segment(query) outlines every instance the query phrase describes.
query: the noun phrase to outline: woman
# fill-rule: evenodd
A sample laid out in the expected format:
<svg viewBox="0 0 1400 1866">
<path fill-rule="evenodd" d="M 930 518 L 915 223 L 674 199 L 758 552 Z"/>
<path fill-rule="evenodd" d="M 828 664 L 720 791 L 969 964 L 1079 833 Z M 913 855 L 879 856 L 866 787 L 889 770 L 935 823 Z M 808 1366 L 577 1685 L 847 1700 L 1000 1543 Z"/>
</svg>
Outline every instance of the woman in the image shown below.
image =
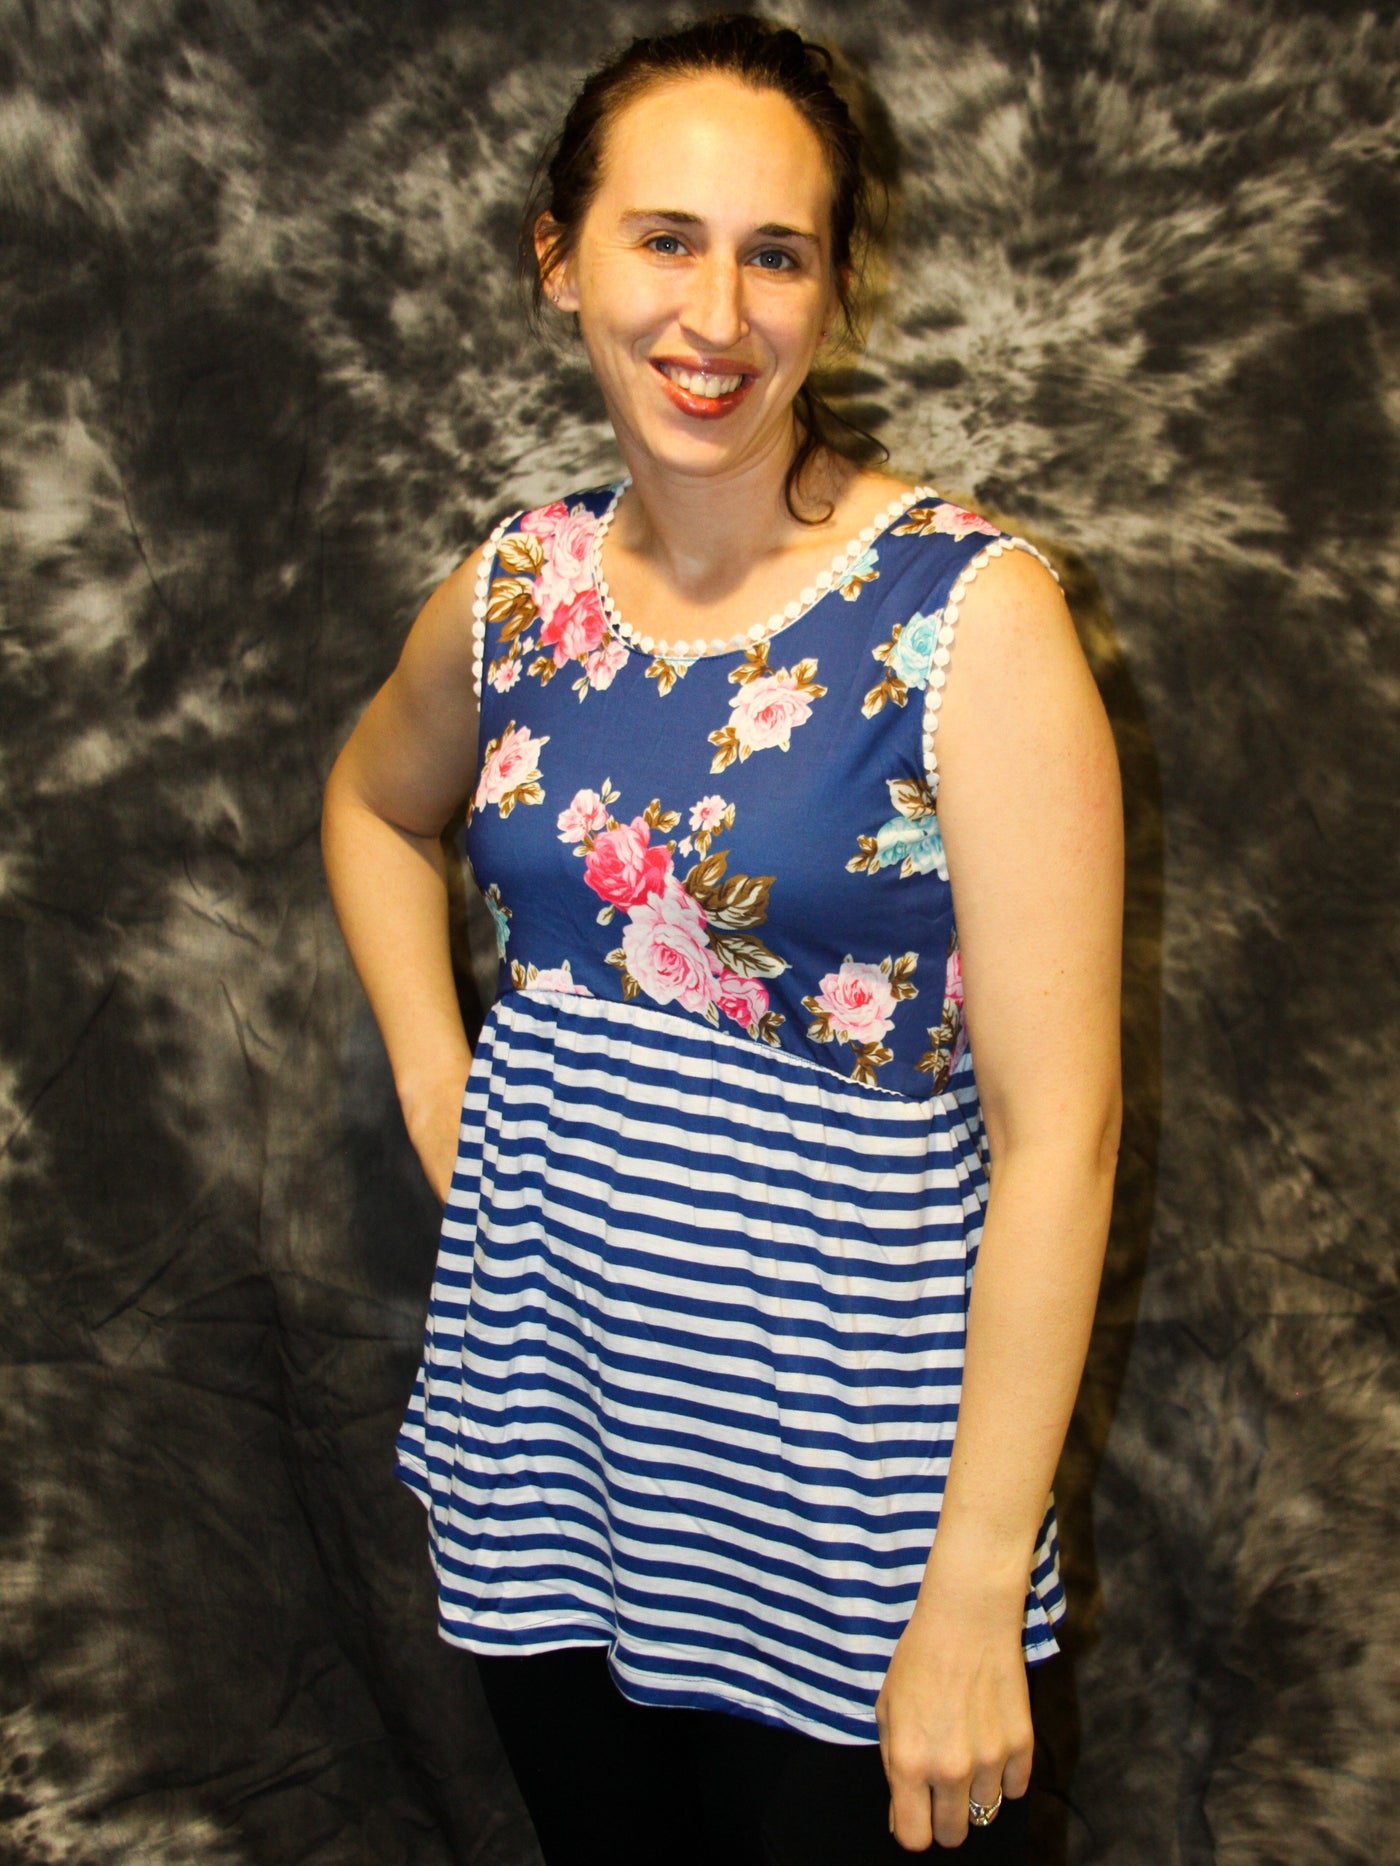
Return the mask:
<svg viewBox="0 0 1400 1866">
<path fill-rule="evenodd" d="M 1032 1746 L 1026 1667 L 1051 1655 L 1063 1608 L 1049 1490 L 1085 1353 L 1106 1235 L 1119 1121 L 1120 796 L 1108 727 L 1055 581 L 1032 552 L 939 496 L 843 458 L 807 379 L 824 339 L 851 321 L 869 215 L 861 141 L 818 47 L 740 15 L 637 44 L 590 80 L 568 117 L 529 231 L 540 291 L 582 335 L 629 477 L 510 519 L 433 595 L 329 779 L 323 845 L 337 913 L 387 1046 L 410 1136 L 446 1210 L 422 1367 L 399 1441 L 399 1473 L 427 1505 L 444 1638 L 477 1653 L 487 1697 L 549 1860 L 876 1861 L 935 1846 L 1021 1859 Z M 468 798 L 467 854 L 496 924 L 503 988 L 471 1059 L 451 982 L 441 831 Z"/>
</svg>

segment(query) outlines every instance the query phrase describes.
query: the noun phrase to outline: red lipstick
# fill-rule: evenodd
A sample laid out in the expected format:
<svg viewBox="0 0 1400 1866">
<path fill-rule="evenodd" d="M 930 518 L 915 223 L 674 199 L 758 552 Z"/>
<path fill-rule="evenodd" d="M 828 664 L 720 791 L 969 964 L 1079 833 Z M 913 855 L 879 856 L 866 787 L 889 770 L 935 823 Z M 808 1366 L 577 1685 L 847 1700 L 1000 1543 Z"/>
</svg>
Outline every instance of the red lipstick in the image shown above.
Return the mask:
<svg viewBox="0 0 1400 1866">
<path fill-rule="evenodd" d="M 713 364 L 699 365 L 679 359 L 652 359 L 652 365 L 669 400 L 685 414 L 702 419 L 717 419 L 733 411 L 743 401 L 757 376 L 747 368 L 731 364 Z M 667 374 L 667 365 L 690 373 L 720 376 L 740 376 L 738 387 L 719 396 L 703 396 L 686 389 Z"/>
</svg>

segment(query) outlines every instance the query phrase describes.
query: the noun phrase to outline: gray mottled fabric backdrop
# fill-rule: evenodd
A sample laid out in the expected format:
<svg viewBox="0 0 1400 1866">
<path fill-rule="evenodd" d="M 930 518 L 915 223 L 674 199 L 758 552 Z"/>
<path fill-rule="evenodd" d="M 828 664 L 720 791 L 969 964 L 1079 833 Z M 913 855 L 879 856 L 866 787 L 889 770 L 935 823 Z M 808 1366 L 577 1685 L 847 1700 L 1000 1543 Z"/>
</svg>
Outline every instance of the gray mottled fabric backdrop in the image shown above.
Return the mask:
<svg viewBox="0 0 1400 1866">
<path fill-rule="evenodd" d="M 465 1658 L 437 1641 L 422 1512 L 391 1476 L 392 1439 L 417 1361 L 436 1219 L 405 1143 L 380 1047 L 332 925 L 315 844 L 321 781 L 427 592 L 504 510 L 610 472 L 609 439 L 586 371 L 523 335 L 510 276 L 513 223 L 536 149 L 587 63 L 662 9 L 543 0 L 226 0 L 6 0 L 0 11 L 0 549 L 3 553 L 3 1399 L 0 1422 L 0 1861 L 522 1863 L 537 1859 Z M 1392 8 L 1270 0 L 991 0 L 980 6 L 877 0 L 792 13 L 863 57 L 899 132 L 907 181 L 895 287 L 850 393 L 880 420 L 898 465 L 1011 517 L 1062 558 L 1119 734 L 1129 794 L 1128 1145 L 1100 1321 L 1061 1480 L 1074 1661 L 1047 1701 L 1036 1812 L 1046 1861 L 1372 1863 L 1396 1843 L 1399 1716 L 1395 1007 L 1400 40 Z"/>
</svg>

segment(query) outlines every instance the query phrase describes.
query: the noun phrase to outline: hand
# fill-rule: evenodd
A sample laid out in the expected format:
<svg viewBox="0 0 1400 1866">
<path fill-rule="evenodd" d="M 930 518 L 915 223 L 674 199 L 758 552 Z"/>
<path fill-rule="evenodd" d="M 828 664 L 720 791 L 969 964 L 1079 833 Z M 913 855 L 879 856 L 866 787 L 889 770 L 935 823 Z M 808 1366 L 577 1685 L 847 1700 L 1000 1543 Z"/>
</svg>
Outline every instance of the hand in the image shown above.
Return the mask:
<svg viewBox="0 0 1400 1866">
<path fill-rule="evenodd" d="M 428 1181 L 440 1202 L 445 1205 L 449 1194 L 458 1150 L 466 1070 L 455 1067 L 430 1083 L 412 1089 L 400 1088 L 400 1102 L 409 1136 Z"/>
<path fill-rule="evenodd" d="M 967 1836 L 970 1797 L 985 1805 L 1024 1795 L 1030 1782 L 1033 1736 L 1021 1636 L 1023 1591 L 1012 1601 L 971 1584 L 923 1594 L 894 1652 L 876 1706 L 882 1756 L 891 1792 L 891 1831 L 902 1848 L 923 1852 L 935 1838 L 941 1847 L 957 1848 Z"/>
</svg>

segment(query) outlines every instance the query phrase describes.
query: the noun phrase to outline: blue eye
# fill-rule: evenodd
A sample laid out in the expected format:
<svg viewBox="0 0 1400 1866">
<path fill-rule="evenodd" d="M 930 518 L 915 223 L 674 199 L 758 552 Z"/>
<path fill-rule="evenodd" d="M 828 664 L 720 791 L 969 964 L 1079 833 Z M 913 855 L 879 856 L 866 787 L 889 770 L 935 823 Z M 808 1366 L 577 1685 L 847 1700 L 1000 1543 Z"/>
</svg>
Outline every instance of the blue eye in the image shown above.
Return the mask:
<svg viewBox="0 0 1400 1866">
<path fill-rule="evenodd" d="M 793 255 L 783 249 L 765 249 L 754 256 L 759 268 L 773 271 L 791 269 L 797 264 Z"/>
<path fill-rule="evenodd" d="M 650 250 L 660 253 L 664 256 L 671 256 L 684 250 L 678 237 L 670 234 L 659 234 L 650 237 L 646 243 Z"/>
</svg>

